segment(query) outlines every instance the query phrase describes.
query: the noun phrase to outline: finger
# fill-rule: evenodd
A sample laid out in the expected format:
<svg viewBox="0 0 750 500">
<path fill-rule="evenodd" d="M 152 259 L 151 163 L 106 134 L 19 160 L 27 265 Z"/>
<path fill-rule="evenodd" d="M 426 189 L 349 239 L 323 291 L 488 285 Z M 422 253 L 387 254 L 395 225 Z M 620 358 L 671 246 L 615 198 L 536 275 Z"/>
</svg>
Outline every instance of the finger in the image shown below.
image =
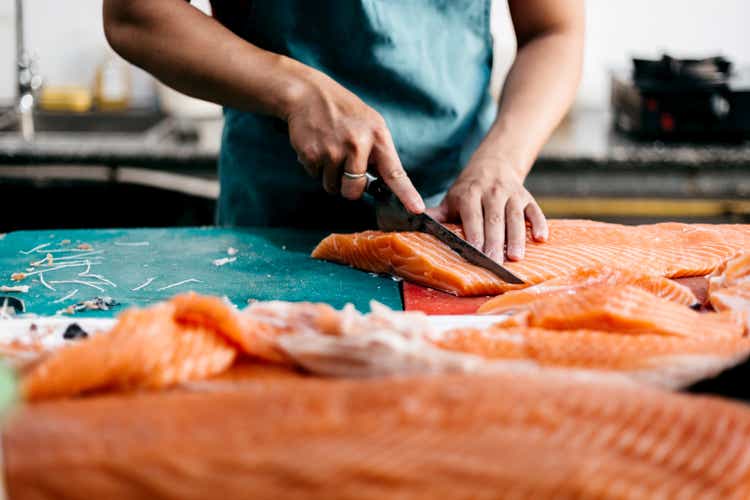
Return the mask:
<svg viewBox="0 0 750 500">
<path fill-rule="evenodd" d="M 528 205 L 525 210 L 525 214 L 528 221 L 530 222 L 532 231 L 532 238 L 536 241 L 545 241 L 548 239 L 549 235 L 548 225 L 545 217 L 540 207 L 536 202 L 532 201 Z"/>
<path fill-rule="evenodd" d="M 484 248 L 484 252 L 493 259 L 501 263 L 504 261 L 504 250 L 506 229 L 505 226 L 505 215 L 507 198 L 503 197 L 492 196 L 485 199 L 483 204 L 484 218 L 484 233 L 485 237 Z"/>
<path fill-rule="evenodd" d="M 331 162 L 328 162 L 323 168 L 323 186 L 326 192 L 333 194 L 339 193 L 341 189 L 341 168 L 340 164 L 335 164 Z"/>
<path fill-rule="evenodd" d="M 481 199 L 477 196 L 470 195 L 460 200 L 459 213 L 467 241 L 477 248 L 483 248 L 484 238 L 482 216 L 482 208 Z"/>
<path fill-rule="evenodd" d="M 298 156 L 298 162 L 302 165 L 304 169 L 311 177 L 316 178 L 320 177 L 321 172 L 321 168 L 319 164 L 311 162 L 306 161 L 300 156 Z"/>
<path fill-rule="evenodd" d="M 371 153 L 371 159 L 379 175 L 408 210 L 413 213 L 420 213 L 424 212 L 425 208 L 424 202 L 410 180 L 401 163 L 392 140 L 389 137 L 382 142 L 374 146 Z"/>
<path fill-rule="evenodd" d="M 366 186 L 368 180 L 364 177 L 354 179 L 344 176 L 341 178 L 341 193 L 344 198 L 354 200 L 361 198 Z M 368 150 L 366 154 L 358 151 L 351 153 L 346 160 L 343 171 L 355 175 L 362 175 L 366 173 L 369 154 Z"/>
<path fill-rule="evenodd" d="M 514 261 L 521 260 L 524 256 L 525 251 L 526 233 L 525 219 L 522 204 L 512 199 L 506 204 L 506 224 L 507 252 L 508 259 Z"/>
</svg>

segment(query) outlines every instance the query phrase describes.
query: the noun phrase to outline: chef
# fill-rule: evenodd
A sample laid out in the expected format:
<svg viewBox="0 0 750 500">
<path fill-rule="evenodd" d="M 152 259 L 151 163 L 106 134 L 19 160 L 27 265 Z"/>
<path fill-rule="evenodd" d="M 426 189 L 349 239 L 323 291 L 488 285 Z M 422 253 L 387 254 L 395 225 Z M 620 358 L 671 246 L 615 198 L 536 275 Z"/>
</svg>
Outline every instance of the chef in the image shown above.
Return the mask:
<svg viewBox="0 0 750 500">
<path fill-rule="evenodd" d="M 498 104 L 488 93 L 493 54 L 490 20 L 491 0 L 213 0 L 213 17 L 207 16 L 183 0 L 104 0 L 104 23 L 107 40 L 121 55 L 179 91 L 225 106 L 225 120 L 219 164 L 221 191 L 218 207 L 218 223 L 231 226 L 274 225 L 356 229 L 372 223 L 372 210 L 362 198 L 368 170 L 383 178 L 410 212 L 427 211 L 440 221 L 462 223 L 469 241 L 499 261 L 523 259 L 527 220 L 534 239 L 545 240 L 548 232 L 543 213 L 523 183 L 541 147 L 572 102 L 580 75 L 584 29 L 583 0 L 508 0 L 519 48 Z"/>
</svg>

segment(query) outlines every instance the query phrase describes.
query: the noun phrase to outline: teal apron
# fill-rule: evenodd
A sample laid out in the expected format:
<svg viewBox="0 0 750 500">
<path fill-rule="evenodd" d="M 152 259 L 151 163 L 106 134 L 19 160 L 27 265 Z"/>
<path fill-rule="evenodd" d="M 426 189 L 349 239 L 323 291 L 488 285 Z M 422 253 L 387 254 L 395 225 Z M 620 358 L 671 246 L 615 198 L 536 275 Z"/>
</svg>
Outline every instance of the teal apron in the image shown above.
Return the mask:
<svg viewBox="0 0 750 500">
<path fill-rule="evenodd" d="M 251 2 L 244 19 L 232 19 L 233 30 L 262 49 L 289 56 L 325 73 L 379 112 L 387 122 L 402 162 L 415 186 L 425 198 L 444 192 L 490 126 L 496 110 L 488 91 L 492 60 L 492 41 L 489 28 L 490 0 L 265 0 Z M 286 124 L 278 119 L 226 108 L 219 166 L 221 189 L 217 218 L 221 226 L 294 226 L 343 230 L 373 227 L 372 210 L 365 201 L 353 202 L 325 193 L 319 180 L 307 176 L 290 145 Z"/>
</svg>

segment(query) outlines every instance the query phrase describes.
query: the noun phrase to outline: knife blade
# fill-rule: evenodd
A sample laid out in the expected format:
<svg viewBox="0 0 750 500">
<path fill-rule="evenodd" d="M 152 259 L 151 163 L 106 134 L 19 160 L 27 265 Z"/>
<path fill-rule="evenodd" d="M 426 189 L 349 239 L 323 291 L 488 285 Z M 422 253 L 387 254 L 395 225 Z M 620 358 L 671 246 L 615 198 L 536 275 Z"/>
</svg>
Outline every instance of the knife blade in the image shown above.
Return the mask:
<svg viewBox="0 0 750 500">
<path fill-rule="evenodd" d="M 418 231 L 433 235 L 470 263 L 488 270 L 499 277 L 505 282 L 513 284 L 524 284 L 524 281 L 497 262 L 458 236 L 445 226 L 427 214 L 413 214 L 408 211 L 382 180 L 368 174 L 368 183 L 365 191 L 372 196 L 375 201 L 376 218 L 379 229 L 386 231 Z"/>
</svg>

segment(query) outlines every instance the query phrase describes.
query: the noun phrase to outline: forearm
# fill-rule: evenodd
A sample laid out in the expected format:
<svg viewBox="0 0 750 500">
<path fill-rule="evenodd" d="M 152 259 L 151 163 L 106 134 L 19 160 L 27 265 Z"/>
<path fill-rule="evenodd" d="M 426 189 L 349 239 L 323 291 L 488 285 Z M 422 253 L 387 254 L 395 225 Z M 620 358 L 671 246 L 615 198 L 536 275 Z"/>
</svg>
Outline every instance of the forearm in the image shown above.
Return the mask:
<svg viewBox="0 0 750 500">
<path fill-rule="evenodd" d="M 490 131 L 478 150 L 477 155 L 498 159 L 498 168 L 506 169 L 523 179 L 529 172 L 540 150 L 562 118 L 573 101 L 579 80 L 582 61 L 582 36 L 577 31 L 552 31 L 535 37 L 520 47 L 517 56 L 504 85 L 497 118 Z"/>
<path fill-rule="evenodd" d="M 260 49 L 237 36 L 212 18 L 195 9 L 183 0 L 104 0 L 105 33 L 112 47 L 124 58 L 148 71 L 166 84 L 186 94 L 206 100 L 248 111 L 259 112 L 285 118 L 292 103 L 309 80 L 323 77 L 314 70 L 292 59 Z"/>
</svg>

